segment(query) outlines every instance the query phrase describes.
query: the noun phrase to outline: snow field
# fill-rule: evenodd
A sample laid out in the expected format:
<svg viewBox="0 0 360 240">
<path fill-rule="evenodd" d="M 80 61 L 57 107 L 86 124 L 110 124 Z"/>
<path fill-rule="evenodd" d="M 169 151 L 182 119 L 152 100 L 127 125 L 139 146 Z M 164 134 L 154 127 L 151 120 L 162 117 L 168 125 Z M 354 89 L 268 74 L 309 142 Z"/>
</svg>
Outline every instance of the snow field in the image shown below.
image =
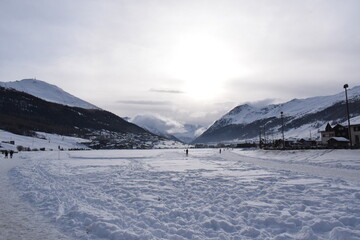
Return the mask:
<svg viewBox="0 0 360 240">
<path fill-rule="evenodd" d="M 264 161 L 275 161 L 287 165 L 293 165 L 293 160 L 304 165 L 320 164 L 320 159 L 327 163 L 322 166 L 334 169 L 344 167 L 338 164 L 342 156 L 346 161 L 346 167 L 349 172 L 352 165 L 356 171 L 360 160 L 354 153 L 331 151 L 285 153 L 275 151 L 271 153 L 260 151 L 224 151 L 220 155 L 217 150 L 191 150 L 187 158 L 182 150 L 140 150 L 61 152 L 61 157 L 55 152 L 21 153 L 22 163 L 8 172 L 12 184 L 17 188 L 22 199 L 27 202 L 70 239 L 279 239 L 360 239 L 360 181 L 351 181 L 339 175 L 334 178 L 294 171 L 290 168 L 283 169 L 279 167 L 275 169 L 260 165 Z"/>
<path fill-rule="evenodd" d="M 348 150 L 344 149 L 338 150 L 331 149 L 323 150 L 294 150 L 284 151 L 262 150 L 249 150 L 251 151 L 235 149 L 234 152 L 245 157 L 251 157 L 257 159 L 263 159 L 268 160 L 270 159 L 277 162 L 291 164 L 300 164 L 330 168 L 341 169 L 345 169 L 360 170 L 360 150 Z"/>
<path fill-rule="evenodd" d="M 14 134 L 6 131 L 0 130 L 1 141 L 14 141 L 16 145 L 12 145 L 13 147 L 20 146 L 32 149 L 38 149 L 43 148 L 47 150 L 58 150 L 59 146 L 64 149 L 78 148 L 85 149 L 90 149 L 82 143 L 86 143 L 90 140 L 73 137 L 57 135 L 58 134 L 50 134 L 42 132 L 36 132 L 38 137 L 32 137 Z M 1 143 L 0 145 L 5 145 L 7 144 Z"/>
</svg>

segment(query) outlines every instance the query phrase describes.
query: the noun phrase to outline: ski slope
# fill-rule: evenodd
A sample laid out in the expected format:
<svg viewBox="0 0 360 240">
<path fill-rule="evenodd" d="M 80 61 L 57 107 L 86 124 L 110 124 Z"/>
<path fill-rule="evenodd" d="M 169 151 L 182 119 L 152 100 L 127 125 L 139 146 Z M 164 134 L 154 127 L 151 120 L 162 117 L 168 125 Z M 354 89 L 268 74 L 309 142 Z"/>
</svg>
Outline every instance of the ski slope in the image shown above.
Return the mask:
<svg viewBox="0 0 360 240">
<path fill-rule="evenodd" d="M 190 149 L 188 157 L 183 150 L 158 150 L 58 151 L 20 153 L 15 155 L 13 160 L 1 159 L 0 166 L 7 174 L 1 178 L 0 189 L 13 192 L 14 199 L 1 198 L 3 206 L 18 202 L 25 210 L 6 214 L 6 218 L 20 219 L 20 224 L 14 224 L 5 230 L 5 235 L 14 238 L 29 224 L 28 235 L 32 236 L 40 230 L 33 225 L 46 226 L 45 231 L 49 231 L 49 236 L 58 236 L 63 239 L 276 239 L 360 239 L 360 157 L 358 150 L 327 150 L 299 151 L 225 150 L 220 154 L 218 149 Z M 2 225 L 5 219 L 0 219 Z"/>
</svg>

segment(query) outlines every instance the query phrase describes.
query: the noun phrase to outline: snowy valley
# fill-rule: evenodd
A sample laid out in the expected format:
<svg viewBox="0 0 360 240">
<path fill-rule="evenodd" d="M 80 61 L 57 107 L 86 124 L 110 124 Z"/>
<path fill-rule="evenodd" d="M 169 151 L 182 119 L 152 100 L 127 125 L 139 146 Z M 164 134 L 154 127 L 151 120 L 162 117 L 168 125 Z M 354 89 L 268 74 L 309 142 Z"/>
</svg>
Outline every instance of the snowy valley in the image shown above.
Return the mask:
<svg viewBox="0 0 360 240">
<path fill-rule="evenodd" d="M 56 98 L 44 100 L 40 90 L 36 96 L 8 88 L 1 88 L 2 116 L 0 121 L 5 130 L 0 130 L 1 150 L 11 149 L 16 151 L 12 158 L 0 157 L 0 212 L 1 240 L 15 239 L 114 240 L 147 240 L 168 239 L 185 240 L 236 239 L 281 240 L 289 239 L 306 240 L 360 240 L 360 150 L 275 150 L 269 151 L 257 149 L 195 149 L 178 141 L 159 136 L 167 133 L 182 134 L 189 139 L 204 130 L 199 126 L 190 126 L 159 117 L 141 116 L 131 121 L 147 128 L 146 130 L 113 114 L 94 107 L 82 108 L 85 103 L 80 100 L 57 102 Z M 322 116 L 326 111 L 330 120 L 340 105 L 341 94 L 331 97 L 296 100 L 280 105 L 257 109 L 249 105 L 239 106 L 219 120 L 200 137 L 213 132 L 224 132 L 223 138 L 216 135 L 214 139 L 229 139 L 224 136 L 234 130 L 234 126 L 241 126 L 245 133 L 251 136 L 248 126 L 253 124 L 254 129 L 266 123 L 269 130 L 279 128 L 279 119 L 273 116 L 286 109 L 288 122 L 286 134 L 296 131 L 308 131 L 308 127 L 321 126 L 323 119 L 313 122 L 316 116 Z M 358 87 L 351 92 L 353 107 L 358 104 Z M 41 88 L 48 85 L 41 82 L 29 82 Z M 321 106 L 314 107 L 314 102 L 322 102 Z M 353 120 L 359 120 L 354 109 Z M 344 118 L 333 118 L 340 121 Z"/>
<path fill-rule="evenodd" d="M 360 26 L 360 0 L 184 0 L 65 0 L 0 0 L 0 240 L 360 240 Z"/>
</svg>

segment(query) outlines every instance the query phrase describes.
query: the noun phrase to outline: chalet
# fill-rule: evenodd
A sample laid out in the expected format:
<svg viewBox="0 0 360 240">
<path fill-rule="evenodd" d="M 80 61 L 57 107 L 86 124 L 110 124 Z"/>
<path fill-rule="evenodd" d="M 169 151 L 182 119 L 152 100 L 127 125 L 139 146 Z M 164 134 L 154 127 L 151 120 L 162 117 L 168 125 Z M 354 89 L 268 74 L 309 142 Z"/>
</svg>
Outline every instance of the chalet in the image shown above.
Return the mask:
<svg viewBox="0 0 360 240">
<path fill-rule="evenodd" d="M 348 132 L 348 128 L 339 124 L 337 124 L 333 127 L 328 123 L 325 129 L 325 131 L 320 131 L 321 137 L 321 142 L 323 145 L 327 145 L 329 140 L 334 137 L 342 137 L 348 139 L 349 139 Z"/>
<path fill-rule="evenodd" d="M 332 148 L 345 148 L 349 147 L 349 142 L 350 142 L 347 138 L 341 137 L 333 137 L 328 140 L 328 146 Z"/>
<path fill-rule="evenodd" d="M 333 137 L 335 137 L 335 133 L 333 129 L 329 123 L 328 123 L 325 128 L 325 131 L 320 131 L 321 139 L 321 143 L 324 145 L 326 145 L 329 139 Z"/>
</svg>

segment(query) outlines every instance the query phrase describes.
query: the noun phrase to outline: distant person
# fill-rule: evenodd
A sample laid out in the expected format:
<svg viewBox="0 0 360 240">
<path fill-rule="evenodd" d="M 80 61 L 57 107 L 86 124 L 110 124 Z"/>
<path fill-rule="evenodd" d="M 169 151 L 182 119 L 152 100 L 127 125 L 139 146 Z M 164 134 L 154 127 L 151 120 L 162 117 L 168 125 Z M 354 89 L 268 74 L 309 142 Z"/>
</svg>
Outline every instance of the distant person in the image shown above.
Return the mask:
<svg viewBox="0 0 360 240">
<path fill-rule="evenodd" d="M 10 150 L 10 158 L 14 157 L 13 156 L 14 151 L 12 150 Z"/>
<path fill-rule="evenodd" d="M 5 150 L 5 158 L 8 158 L 8 152 L 9 151 Z"/>
<path fill-rule="evenodd" d="M 219 149 L 219 153 L 221 154 L 221 149 Z"/>
<path fill-rule="evenodd" d="M 186 156 L 188 156 L 188 149 L 185 150 Z"/>
</svg>

